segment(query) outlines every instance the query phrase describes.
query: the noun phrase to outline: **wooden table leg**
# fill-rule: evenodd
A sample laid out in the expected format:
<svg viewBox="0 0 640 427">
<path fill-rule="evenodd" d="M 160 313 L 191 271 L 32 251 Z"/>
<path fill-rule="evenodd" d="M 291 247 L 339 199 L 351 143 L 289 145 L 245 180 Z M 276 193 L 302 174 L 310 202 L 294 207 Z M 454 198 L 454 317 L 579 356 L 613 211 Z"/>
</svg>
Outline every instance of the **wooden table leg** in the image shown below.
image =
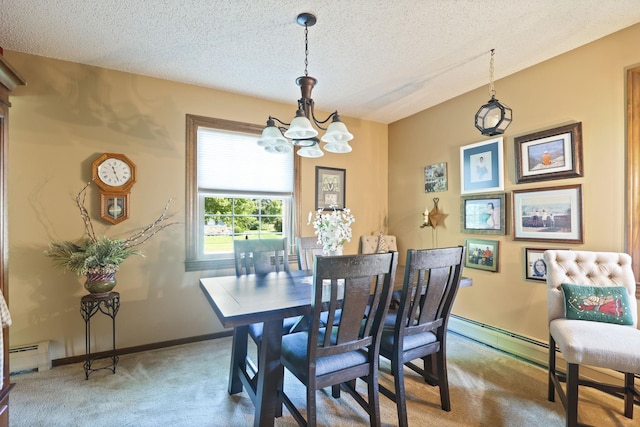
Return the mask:
<svg viewBox="0 0 640 427">
<path fill-rule="evenodd" d="M 258 427 L 273 426 L 276 415 L 281 415 L 281 405 L 278 391 L 282 386 L 284 369 L 280 362 L 282 331 L 283 324 L 282 319 L 266 322 L 264 324 L 262 341 L 260 346 L 259 363 L 259 368 L 256 393 L 254 426 Z"/>
<path fill-rule="evenodd" d="M 240 326 L 234 328 L 232 342 L 232 351 L 230 365 L 228 389 L 228 394 L 234 394 L 242 392 L 243 388 L 240 376 L 246 369 L 246 361 L 248 341 L 248 326 Z"/>
</svg>

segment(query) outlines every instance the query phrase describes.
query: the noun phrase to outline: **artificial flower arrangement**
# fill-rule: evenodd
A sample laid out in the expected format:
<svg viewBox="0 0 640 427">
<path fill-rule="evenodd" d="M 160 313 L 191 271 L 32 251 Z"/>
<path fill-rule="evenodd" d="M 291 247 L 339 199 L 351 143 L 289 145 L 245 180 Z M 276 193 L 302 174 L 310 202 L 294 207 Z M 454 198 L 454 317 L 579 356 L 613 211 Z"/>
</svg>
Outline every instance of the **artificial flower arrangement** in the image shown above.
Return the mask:
<svg viewBox="0 0 640 427">
<path fill-rule="evenodd" d="M 318 238 L 318 243 L 322 245 L 324 254 L 333 253 L 340 253 L 345 242 L 350 242 L 352 235 L 351 225 L 355 220 L 354 216 L 351 214 L 350 209 L 338 210 L 332 206 L 333 210 L 329 213 L 325 212 L 321 209 L 317 210 L 312 222 L 312 212 L 309 213 L 309 223 L 312 223 Z"/>
</svg>

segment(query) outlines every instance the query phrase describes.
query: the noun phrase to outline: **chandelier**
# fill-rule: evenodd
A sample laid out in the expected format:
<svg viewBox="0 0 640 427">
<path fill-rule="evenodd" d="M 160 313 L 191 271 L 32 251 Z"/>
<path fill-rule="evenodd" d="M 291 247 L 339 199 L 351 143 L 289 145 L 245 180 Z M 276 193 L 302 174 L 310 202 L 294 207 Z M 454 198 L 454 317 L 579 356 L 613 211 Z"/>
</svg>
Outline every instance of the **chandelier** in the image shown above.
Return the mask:
<svg viewBox="0 0 640 427">
<path fill-rule="evenodd" d="M 492 136 L 503 134 L 512 121 L 512 109 L 501 103 L 495 98 L 494 77 L 494 59 L 495 49 L 491 49 L 491 53 L 489 73 L 490 77 L 490 93 L 491 99 L 479 109 L 475 116 L 475 126 L 483 135 Z"/>
<path fill-rule="evenodd" d="M 304 76 L 296 78 L 296 83 L 301 89 L 302 96 L 298 101 L 298 108 L 295 116 L 289 124 L 270 115 L 257 145 L 264 147 L 267 152 L 276 153 L 290 153 L 294 146 L 299 147 L 296 154 L 308 158 L 322 157 L 324 154 L 319 145 L 320 141 L 324 142 L 324 150 L 333 153 L 349 153 L 353 149 L 347 142 L 353 139 L 353 135 L 348 131 L 346 126 L 341 120 L 337 110 L 324 120 L 318 120 L 314 113 L 314 101 L 311 97 L 312 90 L 317 82 L 315 78 L 308 75 L 308 28 L 316 24 L 316 16 L 310 13 L 302 13 L 297 16 L 297 23 L 305 27 L 305 63 Z M 317 136 L 319 133 L 312 125 L 326 132 L 319 140 Z M 332 122 L 326 127 L 322 126 L 330 120 Z"/>
</svg>

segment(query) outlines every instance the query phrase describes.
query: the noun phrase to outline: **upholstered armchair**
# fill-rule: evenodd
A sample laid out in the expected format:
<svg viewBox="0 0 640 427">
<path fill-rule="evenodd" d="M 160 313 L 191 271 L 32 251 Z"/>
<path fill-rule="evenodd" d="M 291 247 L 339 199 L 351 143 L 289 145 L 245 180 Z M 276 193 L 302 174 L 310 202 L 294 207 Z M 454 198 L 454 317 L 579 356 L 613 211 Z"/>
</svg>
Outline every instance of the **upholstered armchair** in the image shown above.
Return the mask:
<svg viewBox="0 0 640 427">
<path fill-rule="evenodd" d="M 633 419 L 634 398 L 640 397 L 634 386 L 634 374 L 640 373 L 640 332 L 637 328 L 637 304 L 635 296 L 636 285 L 629 255 L 622 253 L 574 251 L 570 250 L 548 250 L 543 254 L 547 268 L 548 312 L 550 338 L 549 347 L 549 368 L 548 401 L 554 401 L 556 392 L 560 398 L 566 411 L 566 426 L 578 426 L 578 386 L 587 386 L 624 396 L 624 415 Z M 605 384 L 587 379 L 579 374 L 580 364 L 620 371 L 625 376 L 622 385 Z M 559 373 L 556 368 L 556 345 L 567 363 L 566 374 Z M 562 382 L 567 383 L 564 391 Z"/>
</svg>

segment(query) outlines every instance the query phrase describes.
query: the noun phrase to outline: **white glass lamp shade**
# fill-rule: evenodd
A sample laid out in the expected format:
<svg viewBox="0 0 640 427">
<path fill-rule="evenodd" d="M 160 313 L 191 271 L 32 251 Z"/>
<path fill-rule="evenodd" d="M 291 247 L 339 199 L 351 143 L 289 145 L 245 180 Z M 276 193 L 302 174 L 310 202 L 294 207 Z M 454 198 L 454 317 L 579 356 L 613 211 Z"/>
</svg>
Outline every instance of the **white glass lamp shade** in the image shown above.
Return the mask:
<svg viewBox="0 0 640 427">
<path fill-rule="evenodd" d="M 291 153 L 292 149 L 291 145 L 287 142 L 283 143 L 285 144 L 279 144 L 269 145 L 265 147 L 265 151 L 269 153 L 278 154 L 284 154 Z"/>
<path fill-rule="evenodd" d="M 318 132 L 312 126 L 311 122 L 306 117 L 302 116 L 296 116 L 292 121 L 288 130 L 284 134 L 285 138 L 302 140 L 312 138 L 318 135 Z"/>
<path fill-rule="evenodd" d="M 328 143 L 324 145 L 324 149 L 325 151 L 339 154 L 343 154 L 348 153 L 352 151 L 352 147 L 347 143 L 349 142 L 343 142 L 339 143 Z"/>
<path fill-rule="evenodd" d="M 318 158 L 324 156 L 324 154 L 317 144 L 316 144 L 312 146 L 303 147 L 299 149 L 298 148 L 297 154 L 302 157 L 311 158 Z"/>
<path fill-rule="evenodd" d="M 281 144 L 288 144 L 287 139 L 283 136 L 281 132 L 277 127 L 273 126 L 268 126 L 264 128 L 264 129 L 260 138 L 257 142 L 258 145 L 264 147 Z"/>
<path fill-rule="evenodd" d="M 348 132 L 346 125 L 343 122 L 334 120 L 328 127 L 326 133 L 322 136 L 321 141 L 328 143 L 346 143 L 354 138 L 352 134 Z"/>
<path fill-rule="evenodd" d="M 291 140 L 291 144 L 295 146 L 303 147 L 307 147 L 311 146 L 316 145 L 319 140 L 315 137 L 307 139 L 295 139 Z"/>
</svg>

